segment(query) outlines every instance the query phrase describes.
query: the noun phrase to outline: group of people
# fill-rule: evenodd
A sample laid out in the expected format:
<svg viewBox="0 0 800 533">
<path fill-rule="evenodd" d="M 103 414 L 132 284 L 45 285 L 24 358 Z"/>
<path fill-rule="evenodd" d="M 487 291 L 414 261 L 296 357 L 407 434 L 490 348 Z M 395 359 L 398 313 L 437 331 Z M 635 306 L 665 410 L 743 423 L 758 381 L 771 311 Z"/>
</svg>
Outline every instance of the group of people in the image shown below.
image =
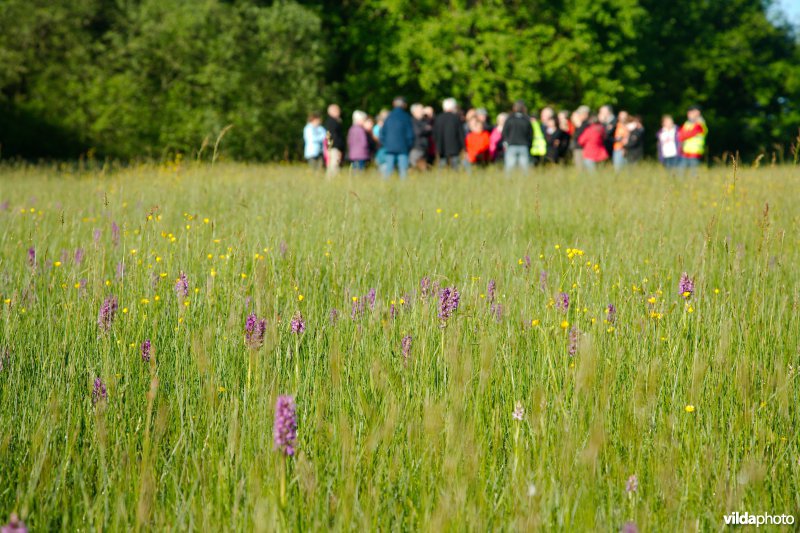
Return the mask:
<svg viewBox="0 0 800 533">
<path fill-rule="evenodd" d="M 588 106 L 581 106 L 572 112 L 543 108 L 538 115 L 530 115 L 523 100 L 515 102 L 510 112 L 497 115 L 493 125 L 486 109 L 478 108 L 462 112 L 453 97 L 442 101 L 442 112 L 436 115 L 432 107 L 416 103 L 409 107 L 404 97 L 396 97 L 390 110 L 381 111 L 374 119 L 361 110 L 353 111 L 351 127 L 345 132 L 340 107 L 334 103 L 328 106 L 326 119 L 312 112 L 304 129 L 304 157 L 311 166 L 317 168 L 324 166 L 328 175 L 335 175 L 347 160 L 352 171 L 360 171 L 374 163 L 387 178 L 396 170 L 403 179 L 411 168 L 422 171 L 435 165 L 468 171 L 477 166 L 502 165 L 507 172 L 528 170 L 531 166 L 571 162 L 579 169 L 593 172 L 608 161 L 618 171 L 644 157 L 645 133 L 641 118 L 624 111 L 615 113 L 611 105 L 602 106 L 595 115 Z M 686 121 L 679 129 L 671 116 L 665 115 L 656 136 L 659 160 L 667 169 L 699 167 L 705 153 L 705 141 L 708 129 L 698 105 L 688 109 Z"/>
</svg>

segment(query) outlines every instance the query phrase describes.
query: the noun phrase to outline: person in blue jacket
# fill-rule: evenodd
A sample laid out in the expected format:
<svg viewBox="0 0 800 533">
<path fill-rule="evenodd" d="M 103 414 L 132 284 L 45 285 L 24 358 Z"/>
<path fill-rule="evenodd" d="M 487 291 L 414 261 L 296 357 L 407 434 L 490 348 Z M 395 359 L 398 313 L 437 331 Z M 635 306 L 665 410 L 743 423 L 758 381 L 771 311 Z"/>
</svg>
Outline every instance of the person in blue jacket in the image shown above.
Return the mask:
<svg viewBox="0 0 800 533">
<path fill-rule="evenodd" d="M 409 165 L 409 153 L 413 146 L 415 139 L 412 118 L 406 110 L 407 104 L 403 97 L 396 97 L 393 102 L 393 109 L 386 119 L 380 131 L 380 142 L 384 152 L 384 163 L 381 169 L 385 178 L 390 177 L 396 165 L 401 179 L 406 178 Z"/>
</svg>

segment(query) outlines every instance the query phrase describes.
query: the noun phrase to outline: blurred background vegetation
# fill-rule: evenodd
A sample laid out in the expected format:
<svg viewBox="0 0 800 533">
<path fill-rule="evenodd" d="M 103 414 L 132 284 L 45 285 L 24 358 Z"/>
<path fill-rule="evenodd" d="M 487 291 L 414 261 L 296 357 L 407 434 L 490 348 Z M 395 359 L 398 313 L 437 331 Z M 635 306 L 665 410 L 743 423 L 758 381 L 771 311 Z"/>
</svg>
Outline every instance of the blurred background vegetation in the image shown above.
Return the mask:
<svg viewBox="0 0 800 533">
<path fill-rule="evenodd" d="M 711 129 L 709 144 L 714 155 L 737 150 L 750 157 L 761 153 L 787 157 L 800 127 L 800 51 L 796 31 L 770 0 L 490 0 L 486 1 L 398 0 L 311 0 L 298 2 L 242 0 L 3 0 L 0 4 L 0 157 L 70 159 L 89 153 L 122 159 L 155 158 L 181 153 L 196 157 L 204 143 L 211 146 L 226 125 L 234 125 L 222 143 L 226 157 L 243 160 L 287 160 L 299 156 L 301 131 L 308 111 L 321 111 L 326 101 L 338 101 L 347 115 L 356 107 L 375 113 L 397 93 L 432 104 L 451 94 L 465 105 L 484 106 L 493 113 L 507 109 L 511 101 L 523 97 L 533 109 L 548 104 L 561 108 L 610 103 L 643 115 L 646 127 L 654 134 L 661 113 L 681 114 L 690 103 L 702 104 Z"/>
</svg>

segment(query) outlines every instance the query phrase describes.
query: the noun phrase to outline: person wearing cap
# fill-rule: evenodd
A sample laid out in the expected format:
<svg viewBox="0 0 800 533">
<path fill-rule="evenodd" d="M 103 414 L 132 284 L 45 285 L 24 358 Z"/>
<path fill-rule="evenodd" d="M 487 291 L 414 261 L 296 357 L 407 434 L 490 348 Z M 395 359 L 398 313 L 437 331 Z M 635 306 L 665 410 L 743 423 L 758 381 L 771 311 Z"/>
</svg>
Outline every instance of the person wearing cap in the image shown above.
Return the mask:
<svg viewBox="0 0 800 533">
<path fill-rule="evenodd" d="M 696 172 L 705 153 L 706 136 L 708 131 L 706 124 L 701 111 L 700 107 L 695 105 L 690 107 L 687 112 L 687 120 L 683 125 L 678 132 L 678 140 L 681 144 L 681 161 L 682 167 L 690 169 L 692 173 Z"/>
<path fill-rule="evenodd" d="M 393 109 L 386 119 L 380 131 L 380 143 L 385 152 L 382 170 L 384 177 L 389 178 L 394 171 L 395 165 L 402 180 L 407 176 L 409 164 L 409 153 L 413 146 L 415 138 L 413 124 L 411 116 L 406 110 L 407 103 L 403 97 L 396 97 L 393 102 Z"/>
</svg>

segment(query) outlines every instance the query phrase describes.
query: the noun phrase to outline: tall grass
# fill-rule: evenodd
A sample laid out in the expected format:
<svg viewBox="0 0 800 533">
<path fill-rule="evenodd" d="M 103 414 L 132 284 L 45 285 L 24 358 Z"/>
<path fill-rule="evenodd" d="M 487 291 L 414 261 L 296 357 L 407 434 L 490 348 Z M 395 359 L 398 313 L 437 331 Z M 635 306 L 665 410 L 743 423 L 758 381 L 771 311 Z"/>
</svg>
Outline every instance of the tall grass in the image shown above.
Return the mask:
<svg viewBox="0 0 800 533">
<path fill-rule="evenodd" d="M 73 172 L 42 167 L 5 168 L 0 176 L 0 237 L 0 515 L 17 512 L 33 531 L 162 529 L 229 530 L 615 530 L 631 520 L 643 531 L 720 529 L 723 515 L 732 511 L 800 514 L 798 258 L 800 184 L 795 168 L 758 168 L 702 172 L 697 178 L 669 176 L 656 167 L 640 166 L 619 175 L 580 176 L 564 168 L 507 179 L 501 173 L 432 174 L 387 183 L 370 174 L 326 181 L 304 169 L 218 163 L 213 169 L 180 163 L 161 167 L 145 166 L 112 172 Z M 298 453 L 287 460 L 273 448 L 272 423 L 276 397 L 293 394 L 298 407 Z M 445 324 L 438 318 L 439 298 L 421 294 L 422 277 L 441 287 L 458 287 L 461 304 Z M 244 343 L 244 322 L 250 311 L 268 319 L 265 346 L 252 351 Z M 120 305 L 109 333 L 97 328 L 99 306 L 112 294 Z M 677 282 L 684 271 L 696 282 L 693 295 L 679 295 Z M 292 334 L 289 321 L 300 310 L 308 325 L 304 334 Z M 174 283 L 182 271 L 189 281 L 189 297 L 177 296 Z M 100 377 L 108 396 L 92 404 L 93 381 Z M 144 363 L 139 347 L 148 338 L 154 355 Z M 486 294 L 488 281 L 496 280 L 495 305 Z M 570 298 L 566 313 L 556 305 L 562 291 Z M 412 345 L 405 359 L 400 342 L 410 334 Z M 281 506 L 280 484 L 286 474 L 286 504 Z M 629 476 L 636 475 L 638 489 L 625 491 Z M 512 416 L 518 401 L 525 411 L 521 421 Z M 614 321 L 606 315 L 609 303 L 617 307 Z M 77 247 L 86 251 L 80 264 L 74 260 Z M 363 299 L 375 288 L 374 308 Z"/>
</svg>

